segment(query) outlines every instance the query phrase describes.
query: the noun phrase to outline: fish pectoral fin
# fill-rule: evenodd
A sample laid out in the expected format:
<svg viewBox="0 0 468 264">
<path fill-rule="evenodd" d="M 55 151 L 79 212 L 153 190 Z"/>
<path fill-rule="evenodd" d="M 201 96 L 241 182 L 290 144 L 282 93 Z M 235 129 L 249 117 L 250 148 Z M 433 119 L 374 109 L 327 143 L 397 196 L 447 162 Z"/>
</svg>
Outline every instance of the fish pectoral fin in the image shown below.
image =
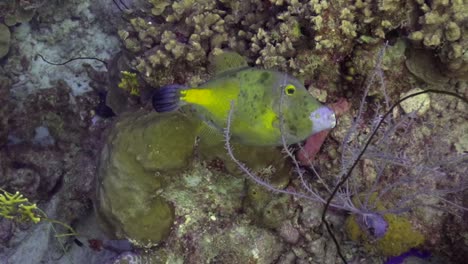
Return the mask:
<svg viewBox="0 0 468 264">
<path fill-rule="evenodd" d="M 179 108 L 181 104 L 180 101 L 181 94 L 181 90 L 188 88 L 184 86 L 176 84 L 167 85 L 162 87 L 156 91 L 153 95 L 152 99 L 152 103 L 154 108 L 157 112 L 168 112 L 173 111 Z"/>
<path fill-rule="evenodd" d="M 201 144 L 207 145 L 211 146 L 221 144 L 223 143 L 224 137 L 223 133 L 218 129 L 213 126 L 210 125 L 205 122 L 203 122 L 201 126 L 199 128 L 198 135 L 200 139 Z"/>
</svg>

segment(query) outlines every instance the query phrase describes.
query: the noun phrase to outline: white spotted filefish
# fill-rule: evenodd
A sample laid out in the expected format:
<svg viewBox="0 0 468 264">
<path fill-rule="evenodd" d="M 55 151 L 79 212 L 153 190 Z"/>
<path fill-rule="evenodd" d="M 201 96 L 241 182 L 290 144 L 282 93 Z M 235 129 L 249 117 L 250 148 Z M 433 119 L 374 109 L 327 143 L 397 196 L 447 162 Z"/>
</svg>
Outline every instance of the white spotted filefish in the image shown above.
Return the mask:
<svg viewBox="0 0 468 264">
<path fill-rule="evenodd" d="M 321 131 L 333 128 L 336 124 L 335 113 L 329 108 L 322 105 L 311 95 L 300 81 L 288 74 L 276 71 L 248 67 L 246 62 L 238 53 L 226 52 L 215 57 L 215 67 L 218 73 L 214 78 L 197 87 L 187 87 L 180 85 L 167 85 L 157 90 L 153 97 L 153 107 L 158 112 L 166 112 L 173 111 L 184 105 L 189 105 L 206 124 L 220 132 L 225 129 L 232 102 L 233 108 L 230 133 L 233 139 L 247 145 L 274 146 L 283 144 L 282 133 L 287 144 L 293 144 L 304 140 L 311 135 Z"/>
</svg>

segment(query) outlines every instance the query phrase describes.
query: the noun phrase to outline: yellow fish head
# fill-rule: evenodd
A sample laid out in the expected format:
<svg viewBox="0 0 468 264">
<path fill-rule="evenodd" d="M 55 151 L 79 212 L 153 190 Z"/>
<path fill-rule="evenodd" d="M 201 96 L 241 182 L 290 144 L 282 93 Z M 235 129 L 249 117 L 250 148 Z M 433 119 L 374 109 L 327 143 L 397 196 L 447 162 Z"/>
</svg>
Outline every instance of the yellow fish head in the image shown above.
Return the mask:
<svg viewBox="0 0 468 264">
<path fill-rule="evenodd" d="M 279 76 L 274 90 L 277 95 L 276 101 L 274 104 L 274 108 L 280 118 L 283 133 L 287 136 L 288 143 L 296 143 L 305 139 L 313 134 L 335 127 L 336 123 L 336 117 L 333 110 L 317 101 L 307 90 L 301 82 L 295 78 L 285 73 L 277 73 Z"/>
</svg>

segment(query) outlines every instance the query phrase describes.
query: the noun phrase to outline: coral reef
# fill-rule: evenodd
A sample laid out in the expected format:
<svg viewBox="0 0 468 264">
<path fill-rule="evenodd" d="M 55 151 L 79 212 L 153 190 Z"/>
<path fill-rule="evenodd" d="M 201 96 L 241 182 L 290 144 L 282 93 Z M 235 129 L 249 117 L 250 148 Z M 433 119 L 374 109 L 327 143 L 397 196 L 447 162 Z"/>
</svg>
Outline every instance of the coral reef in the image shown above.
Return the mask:
<svg viewBox="0 0 468 264">
<path fill-rule="evenodd" d="M 80 62 L 70 63 L 60 68 L 54 65 L 50 65 L 41 59 L 38 54 L 53 62 L 62 62 L 75 57 L 92 57 L 98 54 L 101 59 L 106 59 L 113 53 L 117 51 L 118 42 L 116 37 L 109 35 L 104 32 L 111 25 L 89 12 L 91 3 L 73 0 L 72 1 L 56 1 L 52 4 L 48 4 L 35 7 L 35 15 L 31 21 L 22 23 L 10 28 L 11 33 L 10 50 L 8 57 L 2 65 L 12 83 L 11 96 L 24 98 L 30 93 L 39 89 L 43 89 L 53 86 L 55 81 L 64 80 L 72 90 L 74 95 L 79 95 L 91 90 L 89 86 L 89 79 Z M 104 65 L 100 62 L 88 60 L 89 64 L 97 69 L 102 69 Z M 44 3 L 44 1 L 10 1 L 8 2 L 35 3 Z M 80 18 L 79 20 L 71 18 Z"/>
<path fill-rule="evenodd" d="M 451 77 L 467 79 L 468 69 L 468 57 L 465 55 L 468 48 L 467 26 L 465 22 L 468 17 L 468 4 L 466 0 L 454 1 L 448 1 L 439 0 L 428 3 L 421 1 L 415 1 L 417 6 L 416 9 L 422 14 L 412 22 L 416 25 L 412 26 L 419 29 L 411 32 L 409 38 L 419 45 L 431 50 L 435 50 L 440 62 L 443 73 Z"/>
<path fill-rule="evenodd" d="M 363 77 L 369 77 L 371 83 L 377 81 L 382 85 L 368 85 L 364 96 L 376 109 L 360 109 L 363 120 L 354 121 L 354 132 L 350 132 L 346 122 L 351 125 L 354 112 L 344 115 L 341 125 L 336 131 L 331 132 L 333 138 L 339 142 L 364 142 L 365 134 L 372 130 L 371 116 L 378 117 L 382 110 L 414 88 L 421 89 L 430 88 L 435 84 L 448 86 L 448 77 L 461 78 L 462 75 L 446 69 L 448 65 L 439 46 L 418 45 L 418 41 L 412 37 L 425 26 L 421 11 L 422 1 L 358 1 L 354 2 L 302 1 L 268 1 L 252 0 L 246 5 L 230 1 L 214 0 L 199 1 L 195 4 L 191 1 L 159 1 L 153 0 L 145 11 L 130 13 L 128 25 L 120 30 L 119 34 L 128 52 L 134 56 L 130 64 L 148 84 L 156 88 L 171 83 L 196 85 L 207 79 L 213 69 L 209 67 L 212 58 L 224 49 L 233 50 L 247 57 L 250 65 L 287 71 L 301 78 L 314 94 L 323 95 L 324 100 L 334 99 L 339 92 L 345 94 L 353 105 L 361 105 L 353 95 L 362 96 Z M 284 217 L 290 212 L 282 207 L 284 203 L 277 201 L 270 203 L 271 193 L 249 183 L 243 208 L 257 223 L 270 228 L 279 229 L 284 225 Z M 318 183 L 312 183 L 326 189 L 337 181 L 332 175 L 339 176 L 345 169 L 346 149 L 337 149 L 337 144 L 322 138 L 321 142 L 325 142 L 323 153 L 316 155 L 317 161 L 305 158 L 302 164 L 311 163 L 318 166 L 320 172 L 327 171 L 326 176 L 318 177 Z M 352 184 L 356 190 L 383 191 L 383 185 L 405 180 L 403 169 L 393 178 L 383 169 L 377 174 L 378 164 L 367 156 L 363 166 L 363 177 L 358 177 Z M 301 178 L 283 190 L 283 186 L 274 184 L 274 178 L 264 177 L 261 168 L 253 168 L 257 163 L 247 164 L 251 157 L 234 146 L 235 154 L 250 171 L 282 193 L 297 193 L 294 188 L 304 188 L 309 192 L 308 181 Z M 434 117 L 429 108 L 436 105 L 433 98 L 422 96 L 413 99 L 424 99 L 424 107 L 404 105 L 393 112 L 393 119 L 415 118 L 411 112 L 417 107 L 421 118 Z M 418 203 L 416 199 L 398 203 L 400 187 L 385 191 L 385 205 L 396 210 L 408 208 Z M 406 146 L 417 164 L 432 164 L 423 154 L 413 152 L 418 149 L 416 142 L 426 142 L 430 136 L 440 133 L 419 135 L 416 128 L 410 127 L 411 135 L 420 140 Z M 235 170 L 236 164 L 226 158 L 226 153 L 217 153 L 216 147 L 206 149 L 202 140 L 199 145 L 202 156 L 207 153 L 219 159 L 231 174 L 240 174 Z M 412 191 L 420 191 L 423 186 L 435 187 L 424 180 L 435 176 L 423 177 L 421 172 L 412 183 Z M 415 214 L 404 215 L 424 228 L 429 228 L 427 223 Z M 358 215 L 368 210 L 376 210 L 357 203 L 350 211 Z M 450 135 L 452 143 L 460 148 L 463 136 Z M 436 186 L 449 189 L 455 187 L 445 182 L 429 181 Z M 433 10 L 455 5 L 434 1 Z M 445 120 L 452 126 L 464 123 L 456 114 L 456 120 Z M 399 38 L 405 31 L 410 33 L 411 43 Z M 368 155 L 385 155 L 376 153 L 383 150 L 376 145 Z M 389 228 L 393 230 L 395 221 L 387 216 L 381 220 L 393 224 Z M 457 34 L 456 27 L 451 23 L 446 30 Z M 403 247 L 388 254 L 402 253 L 407 247 Z M 450 41 L 456 42 L 460 39 L 448 33 Z M 279 220 L 275 222 L 268 217 L 269 213 Z M 434 31 L 423 28 L 424 34 L 429 34 Z M 456 15 L 451 10 L 447 15 L 452 18 Z M 396 149 L 392 147 L 393 155 L 399 157 Z M 440 57 L 433 59 L 434 50 Z M 288 182 L 288 176 L 278 182 Z M 459 26 L 461 35 L 466 30 Z M 447 153 L 446 149 L 440 148 L 441 153 Z M 426 210 L 420 209 L 421 214 L 427 214 Z M 421 244 L 419 240 L 409 246 Z M 459 175 L 458 167 L 453 173 Z M 295 257 L 304 256 L 296 252 Z M 447 176 L 453 172 L 444 172 Z"/>
<path fill-rule="evenodd" d="M 99 126 L 91 127 L 93 115 L 91 110 L 97 102 L 95 94 L 84 97 L 75 97 L 74 104 L 70 104 L 70 96 L 71 90 L 65 83 L 61 82 L 54 87 L 42 90 L 26 98 L 20 103 L 14 98 L 10 96 L 3 97 L 6 107 L 4 112 L 5 128 L 5 134 L 0 149 L 1 178 L 0 183 L 1 187 L 11 193 L 18 191 L 39 207 L 43 209 L 47 216 L 56 220 L 61 223 L 71 223 L 88 213 L 92 195 L 97 151 L 93 146 L 98 146 L 100 130 Z M 28 256 L 25 252 L 27 243 L 44 243 L 44 237 L 39 233 L 50 234 L 43 229 L 45 224 L 42 220 L 36 227 L 26 223 L 13 223 L 11 229 L 14 236 L 4 236 L 5 247 L 2 247 L 2 254 L 11 256 L 11 262 L 18 256 Z M 45 243 L 46 249 L 53 250 L 56 245 Z M 62 227 L 56 226 L 57 232 L 62 232 Z"/>
<path fill-rule="evenodd" d="M 33 17 L 35 13 L 36 9 L 44 5 L 46 1 L 38 0 L 24 1 L 16 0 L 5 2 L 0 3 L 0 17 L 3 17 L 4 23 L 8 26 L 15 26 L 16 24 L 25 23 L 29 22 Z"/>
<path fill-rule="evenodd" d="M 122 115 L 110 133 L 109 140 L 103 151 L 100 164 L 100 170 L 98 212 L 102 221 L 109 231 L 119 238 L 129 239 L 135 246 L 149 248 L 164 241 L 165 248 L 180 249 L 177 254 L 188 261 L 196 262 L 217 260 L 221 261 L 238 259 L 242 262 L 255 259 L 261 262 L 270 263 L 280 252 L 264 254 L 269 249 L 281 247 L 279 240 L 267 230 L 255 227 L 245 220 L 251 218 L 253 223 L 259 221 L 265 226 L 276 229 L 288 217 L 282 213 L 289 208 L 289 198 L 269 196 L 268 200 L 243 202 L 244 179 L 227 174 L 225 170 L 233 170 L 237 167 L 224 163 L 216 168 L 213 162 L 222 159 L 223 146 L 221 141 L 216 147 L 201 140 L 195 150 L 196 127 L 201 123 L 182 114 L 164 114 L 138 112 Z M 282 156 L 277 152 L 268 155 L 265 147 L 257 151 L 250 147 L 252 159 L 248 162 L 260 168 L 271 166 L 271 171 L 265 171 L 265 176 L 273 179 L 277 169 L 282 171 L 282 165 L 272 163 L 282 161 Z M 257 244 L 258 254 L 249 247 L 225 247 L 215 248 L 219 240 L 235 244 L 239 243 L 238 239 L 252 241 Z M 147 259 L 154 255 L 154 248 L 134 257 Z M 252 215 L 237 216 L 242 207 L 255 210 Z M 205 162 L 193 159 L 193 151 L 200 152 L 200 156 Z M 284 186 L 287 182 L 278 179 L 278 185 Z M 239 217 L 239 221 L 230 221 L 234 217 Z M 128 255 L 121 255 L 122 261 Z M 288 170 L 280 172 L 287 175 Z"/>
<path fill-rule="evenodd" d="M 257 173 L 277 187 L 285 187 L 288 183 L 290 179 L 289 171 L 291 170 L 290 164 L 284 162 L 284 156 L 280 149 L 273 147 L 268 147 L 248 146 L 237 143 L 235 143 L 234 151 L 253 171 Z M 223 140 L 220 134 L 215 136 L 209 134 L 204 136 L 203 133 L 200 137 L 200 141 L 198 147 L 202 159 L 208 162 L 215 160 L 218 160 L 222 162 L 222 168 L 234 175 L 242 176 L 243 172 L 238 167 L 230 158 L 222 145 Z"/>
<path fill-rule="evenodd" d="M 313 79 L 321 89 L 326 84 L 330 91 L 340 79 L 338 73 L 340 69 L 339 63 L 352 53 L 353 46 L 364 39 L 368 42 L 377 43 L 386 37 L 386 33 L 404 24 L 407 19 L 405 12 L 400 12 L 400 8 L 406 8 L 405 1 L 392 1 L 375 4 L 359 1 L 355 4 L 339 1 L 332 4 L 326 1 L 270 1 L 250 0 L 242 5 L 232 1 L 211 0 L 196 2 L 182 0 L 173 2 L 167 1 L 149 1 L 153 7 L 145 14 L 135 13 L 130 20 L 130 25 L 120 30 L 119 34 L 126 48 L 135 55 L 133 65 L 149 83 L 156 87 L 169 83 L 183 83 L 191 85 L 200 83 L 207 72 L 206 66 L 209 56 L 219 53 L 220 49 L 230 49 L 250 58 L 251 62 L 260 67 L 273 68 L 293 73 L 310 84 Z"/>
<path fill-rule="evenodd" d="M 416 248 L 422 244 L 425 239 L 423 234 L 419 231 L 415 230 L 409 219 L 403 216 L 391 213 L 383 215 L 382 219 L 386 225 L 384 230 L 373 229 L 369 230 L 366 226 L 377 226 L 379 225 L 368 223 L 375 220 L 369 218 L 365 219 L 357 215 L 350 215 L 346 220 L 345 225 L 346 231 L 350 239 L 363 243 L 365 248 L 370 252 L 374 252 L 387 257 L 397 256 L 413 248 Z M 378 195 L 374 195 L 370 199 L 376 199 Z M 378 204 L 379 209 L 383 210 L 382 206 Z"/>
<path fill-rule="evenodd" d="M 198 129 L 201 124 L 196 118 L 191 118 L 181 114 L 162 114 L 137 112 L 132 114 L 124 115 L 116 124 L 109 137 L 109 141 L 102 154 L 100 168 L 100 186 L 99 211 L 104 221 L 118 237 L 130 239 L 140 246 L 156 244 L 166 237 L 172 225 L 174 215 L 168 211 L 175 204 L 176 216 L 178 210 L 188 211 L 192 205 L 183 206 L 181 198 L 176 198 L 178 193 L 183 192 L 183 188 L 170 191 L 180 181 L 168 180 L 178 178 L 181 173 L 190 167 Z M 264 177 L 270 180 L 280 187 L 284 187 L 289 181 L 289 167 L 284 162 L 283 157 L 279 150 L 269 147 L 247 147 L 239 144 L 236 153 L 241 153 L 244 160 L 253 167 L 255 171 L 263 173 Z M 221 140 L 217 145 L 202 138 L 197 148 L 202 159 L 206 161 L 209 167 L 212 161 L 218 160 L 222 162 L 220 169 L 236 174 L 240 174 L 239 170 L 226 155 Z M 251 197 L 245 209 L 252 208 L 264 224 L 272 221 L 281 222 L 281 215 L 267 216 L 277 209 L 271 209 L 282 203 L 281 199 L 270 197 L 267 201 Z M 153 201 L 159 201 L 159 206 L 149 206 Z M 140 228 L 144 231 L 128 230 L 131 228 Z M 151 219 L 151 223 L 144 221 L 145 218 Z M 129 204 L 140 204 L 136 207 Z M 165 202 L 166 197 L 171 203 Z M 161 221 L 157 220 L 160 213 Z M 154 195 L 161 192 L 161 196 Z M 135 223 L 142 221 L 141 225 Z M 270 226 L 279 224 L 266 224 Z M 191 179 L 196 182 L 200 180 Z"/>
<path fill-rule="evenodd" d="M 420 245 L 424 240 L 423 236 L 418 232 L 413 230 L 411 223 L 407 219 L 393 215 L 384 216 L 386 221 L 388 221 L 389 225 L 388 229 L 384 237 L 376 242 L 374 242 L 372 237 L 368 237 L 365 230 L 363 231 L 353 215 L 349 217 L 346 222 L 346 230 L 349 237 L 353 240 L 364 244 L 367 249 L 371 252 L 375 250 L 377 254 L 381 254 L 385 256 L 397 256 L 407 251 Z"/>
<path fill-rule="evenodd" d="M 124 52 L 120 52 L 111 57 L 108 63 L 107 71 L 100 71 L 95 69 L 90 65 L 86 65 L 87 74 L 92 80 L 90 86 L 96 91 L 103 95 L 103 105 L 110 108 L 117 115 L 136 108 L 139 104 L 138 99 L 144 101 L 144 96 L 147 95 L 144 84 L 136 74 L 129 72 L 131 68 L 128 54 Z"/>
<path fill-rule="evenodd" d="M 409 114 L 413 112 L 414 112 L 419 115 L 423 115 L 429 110 L 431 101 L 430 100 L 430 96 L 427 94 L 421 94 L 423 95 L 416 96 L 409 99 L 401 103 L 401 107 L 404 112 L 404 113 Z M 424 91 L 420 88 L 416 88 L 409 91 L 408 92 L 401 95 L 401 98 L 420 92 Z"/>
<path fill-rule="evenodd" d="M 273 229 L 279 229 L 285 221 L 293 216 L 293 212 L 289 206 L 289 201 L 290 197 L 285 195 L 277 197 L 279 196 L 270 192 L 258 185 L 251 183 L 247 184 L 247 193 L 243 203 L 244 210 L 254 220 L 257 225 Z"/>
<path fill-rule="evenodd" d="M 196 123 L 181 115 L 168 116 L 155 114 L 143 115 L 138 112 L 132 116 L 125 118 L 115 125 L 117 129 L 109 137 L 109 142 L 102 154 L 100 167 L 99 194 L 98 210 L 110 229 L 120 238 L 131 239 L 137 245 L 150 247 L 158 243 L 168 235 L 174 220 L 174 207 L 157 193 L 162 191 L 169 178 L 178 176 L 176 174 L 188 166 L 192 154 L 196 128 Z"/>
<path fill-rule="evenodd" d="M 460 197 L 467 188 L 467 179 L 462 176 L 466 168 L 466 154 L 456 152 L 447 148 L 446 141 L 433 139 L 450 138 L 451 146 L 455 145 L 458 140 L 450 137 L 464 137 L 458 133 L 445 133 L 443 127 L 440 123 L 441 119 L 452 127 L 463 126 L 466 120 L 463 109 L 467 103 L 453 96 L 449 97 L 439 96 L 439 101 L 435 104 L 427 94 L 411 98 L 400 106 L 404 113 L 398 107 L 390 106 L 389 97 L 383 72 L 383 66 L 386 58 L 384 52 L 379 52 L 377 61 L 364 92 L 357 115 L 341 140 L 341 170 L 335 174 L 320 175 L 315 168 L 311 167 L 319 185 L 330 193 L 336 183 L 342 181 L 343 177 L 353 176 L 338 189 L 335 197 L 330 204 L 331 208 L 347 211 L 358 218 L 359 227 L 368 231 L 370 235 L 366 240 L 374 240 L 383 244 L 380 249 L 382 254 L 398 255 L 413 247 L 421 244 L 423 240 L 421 235 L 416 235 L 420 230 L 412 234 L 413 240 L 406 238 L 399 240 L 402 233 L 408 233 L 411 228 L 411 223 L 400 215 L 406 212 L 415 211 L 409 217 L 426 231 L 432 229 L 436 221 L 423 218 L 433 214 L 427 207 L 432 207 L 456 215 L 468 209 L 460 205 Z M 238 160 L 232 150 L 229 121 L 225 134 L 226 147 L 231 158 L 253 182 L 277 194 L 289 194 L 296 197 L 325 204 L 326 200 L 319 188 L 310 186 L 288 146 L 284 146 L 284 150 L 296 164 L 301 186 L 304 192 L 277 188 L 254 173 L 244 164 Z M 373 117 L 365 125 L 361 119 L 367 106 L 366 99 L 376 81 L 383 97 L 372 111 Z M 349 173 L 349 168 L 353 168 L 361 158 L 361 153 L 363 158 L 361 175 Z M 460 110 L 448 107 L 447 101 L 458 101 L 455 106 L 463 105 Z M 385 113 L 379 104 L 385 104 L 388 110 L 394 110 Z M 360 189 L 366 193 L 364 198 L 359 198 Z M 423 127 L 430 124 L 432 129 L 428 130 Z M 429 112 L 430 104 L 435 111 Z M 444 220 L 441 214 L 437 221 Z M 386 242 L 392 241 L 391 248 Z M 400 58 L 397 63 L 404 63 Z M 406 83 L 411 76 L 406 76 Z M 400 233 L 401 228 L 407 230 Z M 408 95 L 402 93 L 400 97 Z M 335 181 L 329 178 L 336 177 Z M 375 136 L 374 141 L 369 140 Z"/>
<path fill-rule="evenodd" d="M 357 203 L 367 209 L 367 220 L 374 218 L 371 212 L 380 211 L 388 224 L 398 219 L 402 227 L 413 228 L 412 234 L 418 233 L 426 237 L 425 247 L 436 253 L 440 253 L 440 248 L 435 245 L 443 240 L 435 230 L 441 230 L 443 221 L 452 217 L 431 208 L 436 208 L 444 212 L 449 212 L 455 215 L 464 214 L 466 204 L 463 195 L 467 187 L 464 175 L 466 155 L 454 149 L 464 136 L 457 131 L 462 131 L 466 121 L 465 114 L 466 103 L 458 99 L 435 94 L 424 94 L 410 99 L 394 109 L 388 122 L 393 129 L 385 128 L 376 134 L 384 135 L 386 139 L 377 141 L 378 145 L 371 146 L 364 154 L 359 173 L 353 174 L 350 184 L 358 188 L 376 191 L 376 193 L 368 193 L 366 198 Z M 379 84 L 373 86 L 366 85 L 366 90 L 380 97 L 371 112 L 374 121 L 364 127 L 360 122 L 359 131 L 373 131 L 376 123 L 380 121 L 379 108 L 390 105 L 386 102 L 390 97 L 396 100 L 417 90 L 433 88 L 450 90 L 456 88 L 449 82 L 440 82 L 440 79 L 430 82 L 423 78 L 415 80 L 412 75 L 397 67 L 384 67 L 386 54 L 380 54 L 382 65 L 374 66 L 374 74 L 368 79 Z M 352 121 L 341 119 L 342 122 L 332 134 L 335 139 L 344 142 L 363 142 L 362 134 L 353 132 Z M 390 247 L 386 245 L 387 253 L 400 254 L 421 242 L 421 235 L 415 235 L 416 240 L 404 238 L 399 245 L 395 236 L 392 240 L 396 242 Z M 376 231 L 379 226 L 375 221 L 369 221 L 364 225 L 351 224 L 353 216 L 348 221 L 348 229 L 361 228 Z M 346 155 L 355 156 L 359 152 L 360 146 L 346 153 L 346 147 L 350 143 L 343 143 L 341 166 L 346 165 Z M 406 204 L 405 208 L 385 210 L 379 207 L 379 203 L 383 203 L 389 208 Z M 421 87 L 405 92 L 393 84 L 400 84 L 404 87 Z M 389 211 L 396 213 L 393 219 L 387 219 Z M 391 147 L 384 147 L 386 140 L 394 142 Z M 444 169 L 431 172 L 432 165 Z M 458 89 L 460 95 L 466 94 L 466 88 Z M 453 252 L 451 258 L 458 258 L 458 252 Z M 454 130 L 449 133 L 445 129 L 448 125 Z M 350 238 L 356 237 L 356 232 L 350 232 Z M 437 72 L 426 70 L 427 76 L 431 73 L 437 74 Z M 457 230 L 464 230 L 463 225 L 458 225 Z M 346 133 L 339 130 L 344 124 Z M 366 111 L 362 103 L 359 111 Z M 381 241 L 374 237 L 376 246 Z M 403 64 L 401 59 L 396 61 L 397 65 Z M 378 202 L 373 201 L 377 193 Z M 456 203 L 462 207 L 451 207 Z M 450 151 L 447 147 L 447 143 L 452 146 Z M 383 254 L 384 248 L 377 249 Z M 400 76 L 396 81 L 392 76 Z M 450 196 L 451 202 L 444 200 Z M 383 183 L 386 187 L 377 187 Z M 367 206 L 373 203 L 372 209 Z M 445 165 L 437 165 L 438 161 Z M 459 182 L 452 186 L 453 181 Z M 387 46 L 387 51 L 392 48 Z M 440 197 L 446 197 L 439 201 Z"/>
<path fill-rule="evenodd" d="M 61 263 L 70 260 L 75 263 L 126 263 L 130 260 L 160 263 L 339 263 L 338 253 L 320 221 L 322 205 L 391 103 L 414 91 L 437 88 L 468 96 L 466 51 L 467 47 L 466 1 L 381 0 L 377 1 L 273 0 L 195 0 L 69 1 L 16 0 L 0 2 L 0 186 L 13 196 L 17 190 L 53 218 L 76 227 L 80 237 L 55 239 L 48 223 L 19 223 L 0 218 L 0 261 L 25 264 L 32 259 L 49 263 Z M 395 256 L 415 245 L 458 262 L 466 260 L 467 241 L 466 211 L 462 212 L 453 204 L 468 207 L 465 179 L 467 143 L 466 104 L 455 99 L 433 94 L 426 94 L 394 109 L 359 163 L 347 184 L 340 189 L 327 216 L 346 259 L 379 264 L 384 255 Z M 200 126 L 187 107 L 173 116 L 149 113 L 147 103 L 155 88 L 172 83 L 191 86 L 207 81 L 220 70 L 210 66 L 222 50 L 232 50 L 246 57 L 250 66 L 280 70 L 300 78 L 311 93 L 323 103 L 331 103 L 344 96 L 352 109 L 344 111 L 330 137 L 310 138 L 304 146 L 288 146 L 284 149 L 248 147 L 232 141 L 232 153 L 226 153 L 222 135 L 200 134 Z M 87 247 L 86 240 L 109 242 L 110 237 L 124 239 L 125 248 L 103 247 L 99 252 Z M 38 53 L 53 62 L 61 62 L 74 57 L 97 57 L 107 63 L 91 60 L 83 67 L 80 59 L 61 66 L 51 66 L 38 57 Z M 95 210 L 109 234 L 99 232 L 92 206 L 96 187 L 100 196 Z M 309 154 L 297 167 L 293 162 L 301 148 Z M 258 183 L 250 182 L 241 166 L 257 177 Z M 99 183 L 95 186 L 96 168 L 99 167 Z M 109 117 L 119 114 L 111 128 Z M 123 50 L 116 55 L 119 37 Z M 101 136 L 104 127 L 111 129 Z M 237 156 L 237 164 L 229 155 Z"/>
</svg>

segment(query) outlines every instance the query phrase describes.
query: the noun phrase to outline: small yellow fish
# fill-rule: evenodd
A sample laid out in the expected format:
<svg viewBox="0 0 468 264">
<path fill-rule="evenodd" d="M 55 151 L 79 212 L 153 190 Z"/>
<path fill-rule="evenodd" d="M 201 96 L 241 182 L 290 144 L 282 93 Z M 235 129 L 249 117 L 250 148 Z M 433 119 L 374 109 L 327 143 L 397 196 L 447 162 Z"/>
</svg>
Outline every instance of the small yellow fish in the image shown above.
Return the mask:
<svg viewBox="0 0 468 264">
<path fill-rule="evenodd" d="M 218 76 L 199 86 L 191 88 L 180 85 L 168 85 L 158 90 L 153 97 L 153 106 L 157 112 L 164 112 L 173 111 L 183 105 L 191 105 L 194 111 L 210 126 L 221 132 L 225 128 L 232 101 L 233 107 L 230 132 L 233 139 L 241 143 L 249 145 L 269 146 L 282 145 L 281 130 L 288 144 L 293 144 L 304 140 L 312 134 L 334 127 L 336 123 L 335 114 L 330 108 L 321 105 L 316 99 L 311 96 L 301 82 L 288 74 L 276 71 L 248 67 L 246 62 L 237 53 L 225 52 L 217 57 Z"/>
</svg>

